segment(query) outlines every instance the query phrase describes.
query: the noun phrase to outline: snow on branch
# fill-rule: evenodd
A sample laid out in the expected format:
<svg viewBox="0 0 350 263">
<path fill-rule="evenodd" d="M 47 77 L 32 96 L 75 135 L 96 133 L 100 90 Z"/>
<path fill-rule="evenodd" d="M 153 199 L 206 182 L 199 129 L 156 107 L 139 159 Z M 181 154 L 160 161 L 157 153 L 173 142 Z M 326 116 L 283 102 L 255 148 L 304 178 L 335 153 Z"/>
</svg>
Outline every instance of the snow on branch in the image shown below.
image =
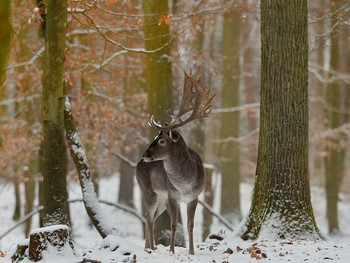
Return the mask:
<svg viewBox="0 0 350 263">
<path fill-rule="evenodd" d="M 108 218 L 104 216 L 103 210 L 101 209 L 97 195 L 94 188 L 94 185 L 91 179 L 91 174 L 89 166 L 87 157 L 82 145 L 79 135 L 77 131 L 76 123 L 71 111 L 71 107 L 68 96 L 66 96 L 65 101 L 64 122 L 65 120 L 66 136 L 71 155 L 77 169 L 82 190 L 83 199 L 86 210 L 93 224 L 96 228 L 102 237 L 104 238 L 108 235 L 117 233 L 116 229 L 109 224 Z"/>
</svg>

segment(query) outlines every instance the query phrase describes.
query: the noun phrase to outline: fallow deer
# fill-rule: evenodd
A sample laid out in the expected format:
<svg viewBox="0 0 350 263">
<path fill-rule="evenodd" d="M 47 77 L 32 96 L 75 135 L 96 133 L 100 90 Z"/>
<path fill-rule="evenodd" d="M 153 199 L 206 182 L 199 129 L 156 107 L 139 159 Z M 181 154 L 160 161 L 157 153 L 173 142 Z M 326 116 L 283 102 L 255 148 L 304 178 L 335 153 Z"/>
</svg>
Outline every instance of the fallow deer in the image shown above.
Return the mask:
<svg viewBox="0 0 350 263">
<path fill-rule="evenodd" d="M 169 115 L 162 111 L 172 120 L 162 125 L 156 122 L 153 115 L 149 121 L 150 125 L 160 130 L 159 134 L 143 154 L 142 159 L 138 164 L 136 170 L 136 177 L 142 193 L 142 197 L 146 211 L 145 248 L 154 250 L 154 238 L 153 233 L 154 221 L 166 208 L 171 220 L 171 231 L 170 252 L 174 253 L 174 247 L 178 213 L 178 203 L 183 202 L 187 204 L 187 223 L 189 239 L 189 254 L 194 255 L 193 235 L 194 217 L 199 195 L 203 189 L 204 183 L 204 171 L 202 162 L 200 156 L 194 151 L 187 147 L 185 142 L 179 132 L 173 129 L 180 127 L 193 120 L 208 117 L 212 108 L 212 101 L 216 94 L 211 95 L 211 90 L 205 87 L 202 82 L 185 73 L 185 77 L 183 95 L 179 111 L 176 115 Z M 182 120 L 183 115 L 190 112 L 189 118 Z"/>
</svg>

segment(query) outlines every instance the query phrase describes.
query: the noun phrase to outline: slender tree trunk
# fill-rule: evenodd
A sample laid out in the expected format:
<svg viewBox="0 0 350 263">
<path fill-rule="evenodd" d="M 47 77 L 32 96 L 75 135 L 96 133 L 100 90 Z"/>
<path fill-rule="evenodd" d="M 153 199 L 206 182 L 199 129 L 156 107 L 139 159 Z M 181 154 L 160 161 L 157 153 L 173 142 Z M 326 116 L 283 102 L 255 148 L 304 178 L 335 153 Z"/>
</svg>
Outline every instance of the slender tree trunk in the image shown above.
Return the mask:
<svg viewBox="0 0 350 263">
<path fill-rule="evenodd" d="M 12 219 L 16 221 L 20 219 L 21 215 L 21 204 L 20 189 L 20 185 L 17 170 L 17 168 L 15 172 L 14 170 L 14 176 L 13 180 L 15 199 L 15 203 L 14 212 L 12 218 Z"/>
<path fill-rule="evenodd" d="M 198 22 L 198 27 L 195 35 L 195 39 L 193 45 L 193 50 L 192 59 L 196 62 L 194 65 L 194 72 L 199 75 L 206 80 L 206 73 L 204 70 L 204 49 L 203 51 L 205 37 L 204 35 L 206 24 L 204 19 Z M 204 120 L 198 120 L 196 126 L 191 130 L 191 134 L 190 147 L 194 150 L 201 156 L 202 160 L 204 160 L 206 151 L 205 148 L 205 140 L 206 136 L 205 133 Z M 204 194 L 204 201 L 211 206 L 213 205 L 213 199 L 212 176 L 211 169 L 205 169 L 205 182 L 203 190 Z M 207 209 L 203 209 L 202 238 L 203 242 L 209 235 L 212 222 L 212 215 Z M 196 7 L 199 8 L 199 6 Z"/>
<path fill-rule="evenodd" d="M 134 174 L 134 170 L 136 170 L 128 164 L 123 161 L 121 161 L 120 166 L 120 181 L 119 188 L 118 203 L 128 206 L 132 208 L 134 207 L 133 200 Z M 127 153 L 126 151 L 122 151 L 123 155 L 125 155 L 129 158 L 134 160 L 134 152 L 136 151 L 131 151 Z"/>
<path fill-rule="evenodd" d="M 239 186 L 240 184 L 240 150 L 238 142 L 231 141 L 228 139 L 239 137 L 240 122 L 239 115 L 239 111 L 221 114 L 221 131 L 220 133 L 221 141 L 220 151 L 221 161 L 220 165 L 222 177 L 221 210 L 221 214 L 232 223 L 237 224 L 241 221 L 240 198 Z M 232 8 L 224 14 L 223 29 L 223 41 L 222 45 L 223 49 L 223 82 L 221 108 L 226 108 L 238 106 L 239 102 L 240 65 L 239 61 L 240 43 L 240 13 Z"/>
<path fill-rule="evenodd" d="M 341 142 L 344 136 L 340 135 L 335 138 L 329 138 L 326 150 L 327 154 L 324 159 L 325 163 L 326 192 L 328 225 L 329 233 L 334 234 L 339 232 L 338 211 L 338 200 L 340 188 L 344 173 L 344 163 L 346 151 L 341 144 Z M 326 104 L 325 115 L 327 120 L 326 127 L 333 129 L 340 127 L 344 122 L 343 103 L 342 84 L 338 81 L 334 81 L 326 86 L 326 94 L 325 98 Z M 340 71 L 340 55 L 339 48 L 340 28 L 336 25 L 332 30 L 330 37 L 331 44 L 330 51 L 330 68 L 335 71 Z M 338 23 L 338 17 L 337 9 L 345 4 L 342 0 L 331 1 L 330 7 L 335 23 Z"/>
<path fill-rule="evenodd" d="M 311 202 L 308 169 L 308 52 L 307 25 L 307 0 L 261 0 L 262 68 L 260 126 L 258 157 L 255 184 L 251 208 L 244 225 L 241 230 L 241 238 L 246 239 L 255 239 L 265 233 L 272 234 L 279 238 L 318 238 L 319 234 L 314 217 Z"/>
<path fill-rule="evenodd" d="M 65 48 L 67 16 L 67 0 L 62 1 L 48 0 L 47 5 L 44 64 L 42 102 L 42 117 L 43 139 L 43 167 L 44 189 L 44 225 L 63 224 L 70 225 L 68 210 L 66 181 L 67 157 L 64 128 L 64 74 Z"/>
</svg>

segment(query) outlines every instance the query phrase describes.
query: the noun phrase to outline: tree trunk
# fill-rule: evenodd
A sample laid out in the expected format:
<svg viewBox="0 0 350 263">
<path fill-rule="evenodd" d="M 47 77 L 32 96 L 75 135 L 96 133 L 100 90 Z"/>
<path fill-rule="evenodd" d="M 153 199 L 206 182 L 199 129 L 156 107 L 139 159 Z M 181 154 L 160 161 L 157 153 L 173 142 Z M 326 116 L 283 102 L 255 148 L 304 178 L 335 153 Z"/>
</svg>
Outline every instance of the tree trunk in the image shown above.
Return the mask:
<svg viewBox="0 0 350 263">
<path fill-rule="evenodd" d="M 29 259 L 36 262 L 41 260 L 43 257 L 43 252 L 47 250 L 49 246 L 53 247 L 57 251 L 61 250 L 64 246 L 69 245 L 72 250 L 72 255 L 74 249 L 68 227 L 64 225 L 56 225 L 54 226 L 40 228 L 30 234 L 29 247 Z"/>
<path fill-rule="evenodd" d="M 239 143 L 228 139 L 239 137 L 240 122 L 239 121 L 239 111 L 228 113 L 223 113 L 221 117 L 221 127 L 220 136 L 221 140 L 220 151 L 220 164 L 222 179 L 221 208 L 221 214 L 231 223 L 237 224 L 241 221 L 240 198 L 239 186 L 240 184 L 240 152 Z M 223 29 L 223 41 L 222 45 L 223 51 L 223 82 L 221 108 L 225 108 L 234 107 L 239 105 L 240 62 L 239 64 L 240 48 L 240 14 L 237 10 L 231 9 L 224 14 Z"/>
<path fill-rule="evenodd" d="M 64 129 L 64 71 L 66 30 L 67 18 L 67 1 L 61 1 L 47 0 L 47 6 L 44 65 L 42 101 L 42 121 L 43 143 L 43 167 L 44 189 L 44 225 L 63 224 L 70 225 L 68 210 L 66 180 L 67 158 Z"/>
<path fill-rule="evenodd" d="M 167 121 L 161 111 L 161 105 L 166 112 L 172 109 L 172 77 L 171 64 L 170 41 L 170 30 L 168 13 L 169 13 L 168 1 L 158 0 L 143 0 L 143 11 L 145 16 L 144 27 L 145 47 L 150 53 L 146 54 L 146 66 L 145 71 L 146 87 L 148 98 L 148 113 L 153 116 L 158 120 L 162 122 Z M 170 241 L 170 234 L 166 234 L 170 231 L 170 219 L 165 211 L 163 214 L 159 216 L 155 222 L 155 242 L 158 244 L 169 245 Z M 150 141 L 154 139 L 155 132 L 151 130 Z M 177 235 L 181 233 L 181 231 L 177 231 Z"/>
<path fill-rule="evenodd" d="M 20 219 L 21 215 L 21 205 L 20 188 L 20 184 L 17 172 L 17 168 L 16 171 L 14 173 L 13 183 L 14 187 L 15 201 L 14 213 L 12 217 L 13 220 L 17 221 Z"/>
<path fill-rule="evenodd" d="M 132 208 L 134 207 L 133 200 L 134 175 L 134 172 L 135 168 L 130 166 L 130 165 L 123 161 L 121 161 L 120 164 L 120 181 L 119 188 L 118 203 L 125 205 Z M 127 153 L 126 150 L 122 150 L 124 156 L 125 155 L 130 159 L 134 159 L 134 153 L 135 151 L 133 150 Z"/>
<path fill-rule="evenodd" d="M 344 135 L 339 135 L 329 139 L 326 148 L 327 154 L 324 159 L 325 163 L 326 193 L 327 207 L 327 216 L 329 233 L 334 234 L 339 233 L 338 210 L 338 200 L 340 188 L 344 173 L 344 163 L 346 151 L 341 144 L 344 138 Z M 327 122 L 326 125 L 329 129 L 334 129 L 339 127 L 345 123 L 344 113 L 341 111 L 346 110 L 343 106 L 343 101 L 342 86 L 340 81 L 334 81 L 326 86 L 326 94 L 325 98 L 326 104 L 325 114 Z M 336 26 L 332 29 L 330 36 L 331 45 L 330 50 L 330 68 L 335 71 L 340 71 L 340 55 L 339 48 L 340 28 Z M 342 0 L 338 1 L 332 1 L 330 7 L 335 23 L 338 23 L 338 13 L 336 10 L 344 4 Z"/>
<path fill-rule="evenodd" d="M 77 170 L 82 191 L 83 199 L 85 208 L 90 219 L 92 223 L 101 236 L 104 238 L 108 235 L 111 235 L 116 233 L 115 229 L 109 224 L 108 219 L 104 215 L 99 203 L 96 192 L 94 188 L 94 185 L 91 179 L 91 174 L 87 156 L 86 155 L 81 142 L 80 137 L 77 131 L 76 123 L 73 115 L 71 111 L 70 103 L 68 97 L 66 97 L 65 108 L 65 113 L 64 117 L 65 121 L 66 136 L 70 151 L 71 155 Z"/>
<path fill-rule="evenodd" d="M 307 0 L 261 0 L 262 68 L 260 127 L 258 157 L 255 184 L 251 208 L 244 225 L 241 230 L 241 238 L 246 239 L 255 239 L 265 233 L 272 234 L 279 238 L 318 238 L 319 234 L 314 217 L 311 202 L 308 169 L 308 52 L 307 25 Z"/>
<path fill-rule="evenodd" d="M 9 0 L 2 0 L 2 3 L 0 7 L 0 29 L 1 27 L 0 34 L 0 98 L 3 98 L 4 93 L 3 86 L 4 77 L 6 72 L 7 57 L 9 52 L 11 40 L 11 26 L 9 22 L 10 21 L 11 11 L 11 1 Z"/>
</svg>

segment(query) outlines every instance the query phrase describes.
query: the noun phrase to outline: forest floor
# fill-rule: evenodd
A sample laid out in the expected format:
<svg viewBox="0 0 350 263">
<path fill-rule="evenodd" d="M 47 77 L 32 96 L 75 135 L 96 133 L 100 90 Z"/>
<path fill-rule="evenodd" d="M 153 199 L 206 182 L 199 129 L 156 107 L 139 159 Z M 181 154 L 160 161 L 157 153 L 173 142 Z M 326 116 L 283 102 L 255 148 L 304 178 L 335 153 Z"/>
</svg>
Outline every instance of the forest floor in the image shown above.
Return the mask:
<svg viewBox="0 0 350 263">
<path fill-rule="evenodd" d="M 218 233 L 221 229 L 226 233 L 226 237 L 223 241 L 209 240 L 202 242 L 201 237 L 202 207 L 198 207 L 195 220 L 195 256 L 189 255 L 187 248 L 175 247 L 175 254 L 169 254 L 169 247 L 158 245 L 157 250 L 149 254 L 143 250 L 142 226 L 139 219 L 127 213 L 110 206 L 103 206 L 104 212 L 111 222 L 119 231 L 119 236 L 108 236 L 104 241 L 90 224 L 82 203 L 75 202 L 70 205 L 71 212 L 73 236 L 75 245 L 74 254 L 68 246 L 58 252 L 49 250 L 45 252 L 42 262 L 55 263 L 101 262 L 105 263 L 116 262 L 189 262 L 214 263 L 233 262 L 237 263 L 252 262 L 339 262 L 343 263 L 350 262 L 350 195 L 341 193 L 339 204 L 339 220 L 342 234 L 335 237 L 328 237 L 324 240 L 309 241 L 291 240 L 277 240 L 266 236 L 254 241 L 243 241 L 232 234 L 214 218 L 212 233 Z M 14 194 L 12 184 L 0 181 L 0 236 L 16 223 L 11 219 L 14 207 Z M 0 240 L 0 262 L 9 263 L 18 243 L 25 239 L 22 225 L 11 232 Z M 323 233 L 327 233 L 327 224 L 325 216 L 325 200 L 323 188 L 319 187 L 312 187 L 312 196 L 314 212 L 318 226 Z M 117 191 L 119 183 L 118 175 L 100 180 L 100 191 L 102 200 L 113 202 L 117 200 Z M 241 204 L 243 215 L 249 211 L 250 201 L 253 185 L 244 183 L 241 186 Z M 74 199 L 81 198 L 80 185 L 72 181 L 69 186 L 70 198 Z M 38 216 L 33 216 L 33 228 L 38 227 Z M 135 191 L 135 200 L 139 200 L 138 191 Z M 30 259 L 26 258 L 20 262 L 29 263 Z M 140 203 L 135 203 L 136 209 L 140 210 Z M 182 213 L 186 221 L 184 213 L 185 207 L 181 206 Z M 219 206 L 214 202 L 214 208 Z"/>
</svg>

